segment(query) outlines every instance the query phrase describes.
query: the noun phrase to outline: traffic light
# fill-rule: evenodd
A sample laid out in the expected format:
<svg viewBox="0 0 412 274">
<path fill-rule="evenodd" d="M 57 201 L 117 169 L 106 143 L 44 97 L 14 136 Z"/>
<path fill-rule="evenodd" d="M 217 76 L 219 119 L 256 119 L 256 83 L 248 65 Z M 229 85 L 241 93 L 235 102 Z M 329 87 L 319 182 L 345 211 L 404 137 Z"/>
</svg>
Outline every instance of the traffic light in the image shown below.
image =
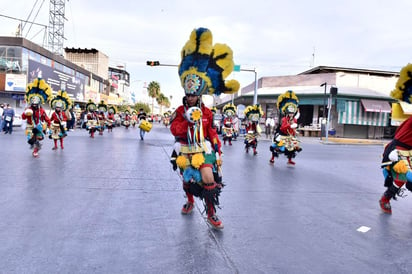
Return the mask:
<svg viewBox="0 0 412 274">
<path fill-rule="evenodd" d="M 159 66 L 160 65 L 159 61 L 147 61 L 147 65 L 150 66 Z"/>
</svg>

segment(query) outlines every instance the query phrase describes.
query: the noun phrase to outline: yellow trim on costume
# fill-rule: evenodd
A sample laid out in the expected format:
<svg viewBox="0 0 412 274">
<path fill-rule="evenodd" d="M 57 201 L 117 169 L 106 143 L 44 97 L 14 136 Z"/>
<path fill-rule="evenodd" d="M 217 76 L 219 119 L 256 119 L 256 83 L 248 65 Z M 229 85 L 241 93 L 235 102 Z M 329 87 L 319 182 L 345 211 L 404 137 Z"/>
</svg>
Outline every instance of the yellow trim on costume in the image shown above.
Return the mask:
<svg viewBox="0 0 412 274">
<path fill-rule="evenodd" d="M 186 144 L 181 144 L 180 152 L 184 154 L 202 153 L 205 151 L 204 148 L 197 146 L 190 146 Z"/>
</svg>

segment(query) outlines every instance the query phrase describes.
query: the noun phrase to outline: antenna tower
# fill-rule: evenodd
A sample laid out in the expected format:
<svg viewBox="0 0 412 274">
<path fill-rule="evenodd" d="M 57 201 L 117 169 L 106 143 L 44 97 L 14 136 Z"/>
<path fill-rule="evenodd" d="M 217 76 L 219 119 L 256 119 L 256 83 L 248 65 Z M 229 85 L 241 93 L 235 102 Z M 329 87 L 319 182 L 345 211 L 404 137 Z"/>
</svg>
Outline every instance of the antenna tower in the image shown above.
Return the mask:
<svg viewBox="0 0 412 274">
<path fill-rule="evenodd" d="M 50 0 L 49 13 L 49 37 L 48 42 L 49 50 L 54 53 L 63 56 L 63 51 L 64 31 L 64 20 L 66 20 L 65 15 L 65 0 Z"/>
</svg>

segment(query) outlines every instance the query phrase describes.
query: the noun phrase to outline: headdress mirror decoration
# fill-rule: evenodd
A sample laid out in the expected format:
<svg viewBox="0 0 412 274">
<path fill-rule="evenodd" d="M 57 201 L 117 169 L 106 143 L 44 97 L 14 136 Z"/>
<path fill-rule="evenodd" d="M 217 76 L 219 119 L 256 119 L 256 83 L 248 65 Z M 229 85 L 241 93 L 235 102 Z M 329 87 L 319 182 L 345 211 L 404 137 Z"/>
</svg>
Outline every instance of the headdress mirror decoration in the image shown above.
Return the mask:
<svg viewBox="0 0 412 274">
<path fill-rule="evenodd" d="M 107 112 L 108 108 L 107 104 L 103 101 L 105 100 L 101 100 L 99 104 L 98 103 L 97 107 L 100 113 L 101 112 Z"/>
<path fill-rule="evenodd" d="M 248 106 L 244 111 L 244 113 L 248 120 L 255 122 L 258 122 L 259 120 L 263 115 L 263 111 L 260 105 L 261 104 L 254 104 L 256 105 Z"/>
<path fill-rule="evenodd" d="M 190 94 L 199 96 L 203 94 L 218 95 L 222 93 L 232 94 L 238 91 L 240 86 L 239 82 L 235 80 L 224 81 L 233 70 L 234 65 L 233 58 L 233 53 L 229 46 L 222 44 L 217 44 L 213 45 L 213 40 L 211 31 L 206 28 L 199 28 L 192 31 L 189 39 L 186 43 L 181 52 L 181 62 L 178 71 L 180 78 L 182 87 L 184 88 L 185 94 Z"/>
<path fill-rule="evenodd" d="M 115 105 L 110 105 L 108 108 L 108 112 L 114 114 L 118 113 L 117 112 L 117 109 Z"/>
<path fill-rule="evenodd" d="M 277 107 L 281 112 L 281 113 L 285 115 L 291 113 L 295 114 L 298 110 L 298 105 L 299 101 L 297 96 L 296 95 L 292 90 L 289 90 L 284 93 L 278 96 L 277 103 Z"/>
<path fill-rule="evenodd" d="M 50 100 L 50 105 L 52 109 L 55 109 L 57 107 L 61 108 L 63 110 L 67 110 L 72 104 L 72 102 L 70 98 L 65 90 L 59 90 L 55 96 Z"/>
<path fill-rule="evenodd" d="M 96 104 L 90 99 L 89 99 L 86 105 L 86 109 L 90 112 L 92 112 L 96 110 L 97 108 Z"/>
<path fill-rule="evenodd" d="M 51 99 L 52 95 L 52 88 L 48 85 L 44 79 L 40 78 L 37 78 L 33 80 L 33 82 L 28 84 L 26 88 L 25 99 L 25 101 L 31 104 L 36 104 L 38 105 L 43 104 L 47 102 Z"/>
<path fill-rule="evenodd" d="M 223 112 L 226 116 L 231 117 L 235 115 L 237 111 L 237 107 L 233 104 L 231 103 L 227 103 L 223 108 Z"/>
</svg>

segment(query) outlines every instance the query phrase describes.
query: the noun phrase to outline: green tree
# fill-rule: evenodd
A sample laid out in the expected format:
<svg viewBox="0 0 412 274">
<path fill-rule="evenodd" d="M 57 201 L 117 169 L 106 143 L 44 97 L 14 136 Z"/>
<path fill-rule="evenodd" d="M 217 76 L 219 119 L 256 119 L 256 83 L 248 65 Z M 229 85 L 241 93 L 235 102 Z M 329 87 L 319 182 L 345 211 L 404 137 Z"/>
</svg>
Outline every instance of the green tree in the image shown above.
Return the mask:
<svg viewBox="0 0 412 274">
<path fill-rule="evenodd" d="M 146 103 L 141 102 L 137 102 L 133 107 L 133 109 L 137 111 L 138 113 L 141 108 L 142 108 L 145 113 L 150 113 L 150 106 Z"/>
<path fill-rule="evenodd" d="M 160 85 L 159 83 L 155 81 L 151 81 L 148 86 L 148 89 L 147 87 L 149 97 L 153 98 L 152 99 L 152 108 L 151 113 L 153 119 L 154 105 L 154 99 L 157 99 L 161 92 L 160 89 Z"/>
<path fill-rule="evenodd" d="M 156 100 L 157 100 L 157 102 L 160 106 L 160 113 L 162 113 L 162 107 L 165 106 L 166 108 L 170 107 L 170 102 L 168 98 L 169 97 L 167 97 L 162 93 L 160 93 Z"/>
</svg>

